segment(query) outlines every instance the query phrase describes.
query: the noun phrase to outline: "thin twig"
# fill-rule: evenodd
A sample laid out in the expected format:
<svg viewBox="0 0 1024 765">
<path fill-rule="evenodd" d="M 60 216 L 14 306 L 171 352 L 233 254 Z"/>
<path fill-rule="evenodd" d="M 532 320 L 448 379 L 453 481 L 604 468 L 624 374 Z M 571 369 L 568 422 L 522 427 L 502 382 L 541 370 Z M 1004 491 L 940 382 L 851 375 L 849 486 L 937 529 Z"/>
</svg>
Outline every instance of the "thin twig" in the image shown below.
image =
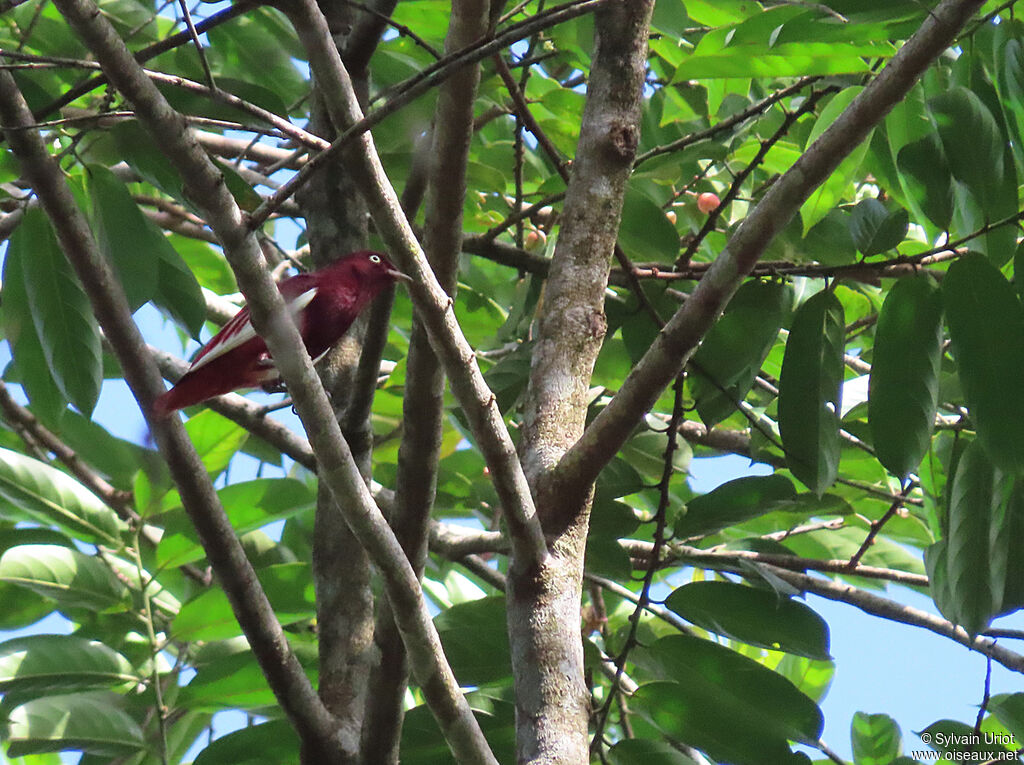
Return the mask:
<svg viewBox="0 0 1024 765">
<path fill-rule="evenodd" d="M 191 40 L 196 50 L 201 65 L 207 80 L 207 84 L 212 93 L 216 93 L 217 89 L 214 77 L 208 62 L 198 33 L 192 19 L 190 11 L 188 7 L 187 0 L 179 0 L 179 4 L 185 24 Z"/>
<path fill-rule="evenodd" d="M 869 530 L 862 544 L 849 559 L 850 568 L 856 568 L 863 556 L 873 544 L 875 539 L 887 522 L 897 514 L 902 507 L 909 493 L 916 484 L 909 480 L 904 483 L 902 491 L 894 500 L 884 515 L 876 521 L 871 522 Z"/>
</svg>

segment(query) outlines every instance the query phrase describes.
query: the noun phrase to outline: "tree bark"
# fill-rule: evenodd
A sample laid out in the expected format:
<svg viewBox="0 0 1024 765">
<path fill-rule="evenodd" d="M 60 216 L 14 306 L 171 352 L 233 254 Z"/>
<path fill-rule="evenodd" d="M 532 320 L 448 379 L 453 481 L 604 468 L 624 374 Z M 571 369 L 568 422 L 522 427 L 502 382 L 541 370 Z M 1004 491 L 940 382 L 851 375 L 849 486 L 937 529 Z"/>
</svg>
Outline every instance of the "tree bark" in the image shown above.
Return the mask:
<svg viewBox="0 0 1024 765">
<path fill-rule="evenodd" d="M 529 565 L 513 554 L 508 583 L 508 621 L 517 694 L 517 760 L 532 763 L 588 763 L 589 692 L 584 678 L 580 609 L 583 565 L 592 489 L 570 494 L 551 491 L 546 479 L 563 454 L 583 434 L 592 369 L 605 334 L 604 296 L 626 188 L 638 145 L 649 23 L 654 4 L 649 0 L 609 4 L 595 14 L 596 42 L 579 142 L 568 186 L 557 246 L 553 255 L 533 358 L 520 451 L 551 553 L 539 566 Z"/>
</svg>

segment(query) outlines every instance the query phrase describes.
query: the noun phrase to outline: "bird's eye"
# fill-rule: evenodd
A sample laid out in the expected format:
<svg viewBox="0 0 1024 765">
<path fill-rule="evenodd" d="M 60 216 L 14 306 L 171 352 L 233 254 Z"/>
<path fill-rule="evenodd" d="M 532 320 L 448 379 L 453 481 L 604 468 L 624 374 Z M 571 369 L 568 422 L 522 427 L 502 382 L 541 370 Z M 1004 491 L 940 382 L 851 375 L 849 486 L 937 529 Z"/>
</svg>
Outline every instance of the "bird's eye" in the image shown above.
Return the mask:
<svg viewBox="0 0 1024 765">
<path fill-rule="evenodd" d="M 369 260 L 373 263 L 378 264 L 381 262 L 381 258 L 377 255 L 373 254 L 375 255 L 370 255 Z"/>
</svg>

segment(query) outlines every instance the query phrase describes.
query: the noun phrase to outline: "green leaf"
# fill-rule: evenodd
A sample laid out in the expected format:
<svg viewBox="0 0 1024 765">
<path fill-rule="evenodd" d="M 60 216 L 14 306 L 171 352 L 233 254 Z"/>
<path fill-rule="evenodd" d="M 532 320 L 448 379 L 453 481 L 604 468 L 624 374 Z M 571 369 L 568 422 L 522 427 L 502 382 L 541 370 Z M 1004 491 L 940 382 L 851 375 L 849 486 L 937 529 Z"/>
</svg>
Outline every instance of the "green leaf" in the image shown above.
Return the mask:
<svg viewBox="0 0 1024 765">
<path fill-rule="evenodd" d="M 9 718 L 8 756 L 16 757 L 37 753 L 76 749 L 92 754 L 113 757 L 129 756 L 145 748 L 144 734 L 138 724 L 120 708 L 121 698 L 114 693 L 94 692 L 53 696 L 33 700 L 14 709 Z"/>
<path fill-rule="evenodd" d="M 178 173 L 158 147 L 149 133 L 135 120 L 127 120 L 118 123 L 110 130 L 119 154 L 141 177 L 161 191 L 181 202 L 188 203 L 184 193 L 182 181 Z"/>
<path fill-rule="evenodd" d="M 1016 473 L 1024 469 L 1024 432 L 1020 429 L 1024 418 L 1024 399 L 1018 393 L 1017 381 L 1024 381 L 1024 313 L 1012 287 L 989 261 L 977 254 L 969 254 L 956 261 L 949 269 L 943 281 L 943 297 L 954 357 L 971 419 L 990 457 L 1000 469 Z"/>
<path fill-rule="evenodd" d="M 675 537 L 682 538 L 704 536 L 765 514 L 796 498 L 796 492 L 791 481 L 784 476 L 774 474 L 767 476 L 748 476 L 726 482 L 711 492 L 694 498 L 687 503 L 686 513 L 677 520 L 675 527 Z"/>
<path fill-rule="evenodd" d="M 48 366 L 61 393 L 85 415 L 90 415 L 98 398 L 102 377 L 101 349 L 99 327 L 91 311 L 90 303 L 59 246 L 48 221 L 41 209 L 29 208 L 16 233 L 24 238 L 18 247 L 23 248 L 20 260 L 28 306 Z"/>
<path fill-rule="evenodd" d="M 105 167 L 90 164 L 88 177 L 98 243 L 120 277 L 133 311 L 149 299 L 165 309 L 196 338 L 206 319 L 205 301 L 197 280 L 164 234 L 142 214 L 125 185 Z"/>
<path fill-rule="evenodd" d="M 992 197 L 1004 177 L 1004 138 L 997 122 L 980 97 L 967 88 L 955 86 L 929 99 L 928 106 L 954 177 L 964 183 L 982 206 L 986 208 L 995 201 Z"/>
<path fill-rule="evenodd" d="M 697 765 L 693 759 L 679 751 L 666 742 L 651 739 L 634 738 L 620 740 L 607 751 L 608 761 L 614 765 L 635 765 L 642 762 L 648 765 Z"/>
<path fill-rule="evenodd" d="M 282 35 L 282 29 L 274 27 L 272 16 L 259 11 L 236 19 L 230 23 L 210 29 L 207 34 L 212 46 L 222 57 L 224 74 L 261 85 L 271 89 L 283 102 L 290 103 L 294 101 L 295 94 L 308 91 L 309 87 L 297 69 L 286 47 L 281 44 L 289 35 Z"/>
<path fill-rule="evenodd" d="M 98 165 L 88 165 L 86 175 L 89 194 L 92 205 L 92 216 L 94 232 L 99 247 L 118 275 L 132 311 L 152 299 L 157 290 L 158 267 L 156 253 L 160 245 L 154 245 L 154 239 L 164 239 L 142 214 L 124 183 L 105 167 Z"/>
<path fill-rule="evenodd" d="M 854 148 L 827 180 L 818 187 L 801 206 L 800 212 L 805 234 L 837 205 L 852 186 L 853 181 L 870 148 L 871 139 L 869 135 L 861 144 Z M 832 124 L 863 89 L 860 85 L 846 88 L 830 100 L 821 111 L 808 137 L 806 144 L 808 148 Z"/>
<path fill-rule="evenodd" d="M 892 718 L 884 714 L 869 714 L 862 712 L 856 712 L 851 723 L 851 738 L 855 765 L 888 765 L 902 754 L 902 740 L 900 728 Z"/>
<path fill-rule="evenodd" d="M 100 642 L 80 637 L 60 635 L 33 635 L 11 639 L 0 644 L 0 691 L 39 694 L 49 691 L 68 692 L 137 682 L 137 678 L 126 658 Z"/>
<path fill-rule="evenodd" d="M 894 248 L 902 242 L 909 228 L 909 218 L 906 210 L 898 209 L 890 212 L 882 202 L 873 198 L 868 198 L 861 201 L 854 207 L 849 224 L 856 248 L 866 257 L 883 253 Z"/>
<path fill-rule="evenodd" d="M 0 559 L 0 580 L 26 588 L 56 601 L 63 607 L 77 607 L 98 612 L 120 603 L 126 594 L 126 588 L 101 560 L 66 547 L 50 545 L 21 545 L 7 550 Z"/>
<path fill-rule="evenodd" d="M 228 464 L 247 439 L 248 431 L 212 410 L 205 410 L 193 416 L 185 423 L 185 428 L 208 472 L 212 475 L 218 474 L 226 468 Z"/>
<path fill-rule="evenodd" d="M 312 577 L 309 563 L 293 562 L 259 567 L 257 575 L 278 620 L 285 625 L 314 617 L 316 610 Z M 241 633 L 228 598 L 220 588 L 206 589 L 181 607 L 173 623 L 173 633 L 175 638 L 183 640 L 215 640 L 235 637 Z"/>
<path fill-rule="evenodd" d="M 642 192 L 629 187 L 624 198 L 619 238 L 622 246 L 628 254 L 643 253 L 643 257 L 647 259 L 651 258 L 668 263 L 674 261 L 679 249 L 679 235 L 662 208 Z"/>
<path fill-rule="evenodd" d="M 203 666 L 189 684 L 180 690 L 176 703 L 181 708 L 213 712 L 224 709 L 257 709 L 275 704 L 275 698 L 254 656 L 248 651 L 219 658 Z M 308 675 L 315 675 L 311 668 L 306 668 Z M 307 655 L 306 659 L 313 658 Z"/>
<path fill-rule="evenodd" d="M 948 230 L 953 214 L 952 177 L 938 136 L 932 133 L 900 149 L 897 158 L 900 184 L 909 201 L 940 230 Z"/>
<path fill-rule="evenodd" d="M 664 601 L 667 607 L 692 623 L 717 634 L 757 646 L 821 660 L 830 660 L 828 627 L 822 618 L 807 606 L 789 598 L 781 597 L 770 591 L 730 582 L 714 581 L 691 582 L 677 589 Z"/>
<path fill-rule="evenodd" d="M 998 694 L 991 696 L 987 709 L 1012 733 L 1017 740 L 1024 740 L 1024 693 L 1014 693 L 1012 694 Z"/>
<path fill-rule="evenodd" d="M 25 212 L 22 222 L 11 237 L 3 267 L 3 280 L 0 304 L 2 314 L 4 335 L 11 347 L 13 357 L 12 366 L 6 379 L 11 379 L 10 371 L 22 385 L 36 414 L 49 423 L 55 422 L 66 409 L 68 401 L 54 381 L 32 318 L 28 294 L 26 290 L 22 264 L 24 260 L 31 258 L 38 241 L 45 236 L 45 215 L 37 208 L 30 208 Z"/>
<path fill-rule="evenodd" d="M 135 475 L 141 468 L 162 483 L 169 483 L 167 467 L 161 456 L 154 450 L 114 436 L 101 425 L 72 411 L 67 411 L 62 418 L 60 425 L 60 438 L 84 460 L 119 488 L 127 490 L 132 488 Z"/>
<path fill-rule="evenodd" d="M 223 175 L 225 184 L 240 208 L 247 212 L 253 212 L 263 201 L 261 196 L 242 177 L 233 167 L 219 160 L 214 160 L 214 162 Z"/>
<path fill-rule="evenodd" d="M 286 518 L 315 506 L 315 493 L 306 485 L 296 479 L 261 479 L 229 485 L 218 491 L 218 495 L 231 523 L 237 534 L 243 534 L 261 527 L 273 521 Z M 156 520 L 164 526 L 164 534 L 157 549 L 157 560 L 161 566 L 179 566 L 202 559 L 205 554 L 193 525 L 182 508 Z"/>
<path fill-rule="evenodd" d="M 991 534 L 990 544 L 998 549 L 1001 556 L 1005 557 L 1005 577 L 1002 603 L 998 611 L 999 615 L 1010 613 L 1024 607 L 1024 556 L 1018 555 L 1006 546 L 1008 541 L 1024 538 L 1024 482 L 1016 480 L 1007 500 L 1004 514 L 997 518 Z"/>
<path fill-rule="evenodd" d="M 692 371 L 688 379 L 697 410 L 703 422 L 710 428 L 731 414 L 750 389 L 781 328 L 788 318 L 793 302 L 792 286 L 783 283 L 749 280 L 742 285 L 729 303 L 725 313 L 712 327 L 691 359 Z"/>
<path fill-rule="evenodd" d="M 843 307 L 832 291 L 825 290 L 807 300 L 796 312 L 786 346 L 780 378 L 778 406 L 779 426 L 788 466 L 795 476 L 821 497 L 837 477 L 840 454 L 839 421 L 845 330 Z"/>
<path fill-rule="evenodd" d="M 209 243 L 171 233 L 166 239 L 180 256 L 189 271 L 200 285 L 220 295 L 228 295 L 239 291 L 234 275 L 223 254 L 213 248 Z"/>
<path fill-rule="evenodd" d="M 407 711 L 403 722 L 399 761 L 405 765 L 454 765 L 455 761 L 435 719 L 426 705 L 420 705 Z M 474 691 L 465 696 L 497 761 L 503 763 L 516 762 L 515 704 L 484 691 Z"/>
<path fill-rule="evenodd" d="M 915 471 L 930 445 L 937 406 L 942 337 L 942 294 L 931 276 L 919 276 L 897 280 L 885 300 L 877 324 L 869 387 L 868 414 L 875 454 L 885 468 L 902 480 Z"/>
<path fill-rule="evenodd" d="M 998 613 L 1003 602 L 1009 541 L 1000 526 L 1005 513 L 1007 494 L 1005 482 L 989 460 L 979 442 L 974 441 L 965 450 L 958 463 L 950 492 L 948 530 L 946 537 L 927 551 L 926 558 L 930 577 L 935 579 L 932 589 L 933 598 L 942 613 L 973 635 L 985 629 L 993 616 Z"/>
<path fill-rule="evenodd" d="M 38 522 L 56 525 L 75 537 L 89 542 L 104 543 L 116 546 L 120 545 L 120 534 L 126 527 L 115 512 L 69 475 L 36 460 L 6 449 L 0 449 L 0 497 L 13 505 L 16 510 Z M 7 514 L 0 507 L 0 517 Z"/>
<path fill-rule="evenodd" d="M 668 735 L 700 749 L 715 759 L 743 765 L 747 763 L 784 763 L 793 761 L 787 741 L 815 743 L 821 735 L 824 720 L 818 707 L 784 678 L 741 654 L 707 640 L 684 635 L 670 635 L 634 652 L 635 661 L 655 676 L 673 682 L 655 682 L 642 686 L 631 699 L 631 707 Z"/>
<path fill-rule="evenodd" d="M 285 720 L 272 720 L 264 723 L 243 728 L 227 734 L 213 741 L 194 760 L 193 765 L 278 765 L 282 763 L 299 762 L 300 742 L 294 728 Z"/>
<path fill-rule="evenodd" d="M 505 600 L 503 596 L 495 596 L 458 604 L 440 612 L 434 621 L 447 657 L 461 685 L 482 685 L 499 681 L 511 676 L 511 658 L 505 619 Z M 485 645 L 487 650 L 479 650 Z"/>
<path fill-rule="evenodd" d="M 195 277 L 181 258 L 170 245 L 167 244 L 156 249 L 158 260 L 158 290 L 153 302 L 167 310 L 176 321 L 186 328 L 193 338 L 197 339 L 206 319 L 206 306 L 202 291 Z"/>
<path fill-rule="evenodd" d="M 595 493 L 607 499 L 614 499 L 640 490 L 644 485 L 644 481 L 634 466 L 620 457 L 615 457 L 607 464 L 598 476 Z"/>
</svg>

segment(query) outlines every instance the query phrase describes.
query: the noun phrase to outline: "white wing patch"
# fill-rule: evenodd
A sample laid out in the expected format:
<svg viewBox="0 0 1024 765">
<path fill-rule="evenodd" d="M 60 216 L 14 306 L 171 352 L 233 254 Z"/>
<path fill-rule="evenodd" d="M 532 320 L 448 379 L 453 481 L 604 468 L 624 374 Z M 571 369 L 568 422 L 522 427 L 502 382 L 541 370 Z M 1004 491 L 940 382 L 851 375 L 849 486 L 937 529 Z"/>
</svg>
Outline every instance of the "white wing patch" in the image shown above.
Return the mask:
<svg viewBox="0 0 1024 765">
<path fill-rule="evenodd" d="M 206 346 L 205 353 L 195 360 L 190 367 L 189 371 L 193 371 L 238 347 L 257 336 L 250 319 L 248 311 L 236 315 L 222 329 L 216 345 Z M 317 287 L 312 287 L 287 304 L 288 311 L 294 320 L 302 310 L 306 308 L 317 294 Z"/>
</svg>

